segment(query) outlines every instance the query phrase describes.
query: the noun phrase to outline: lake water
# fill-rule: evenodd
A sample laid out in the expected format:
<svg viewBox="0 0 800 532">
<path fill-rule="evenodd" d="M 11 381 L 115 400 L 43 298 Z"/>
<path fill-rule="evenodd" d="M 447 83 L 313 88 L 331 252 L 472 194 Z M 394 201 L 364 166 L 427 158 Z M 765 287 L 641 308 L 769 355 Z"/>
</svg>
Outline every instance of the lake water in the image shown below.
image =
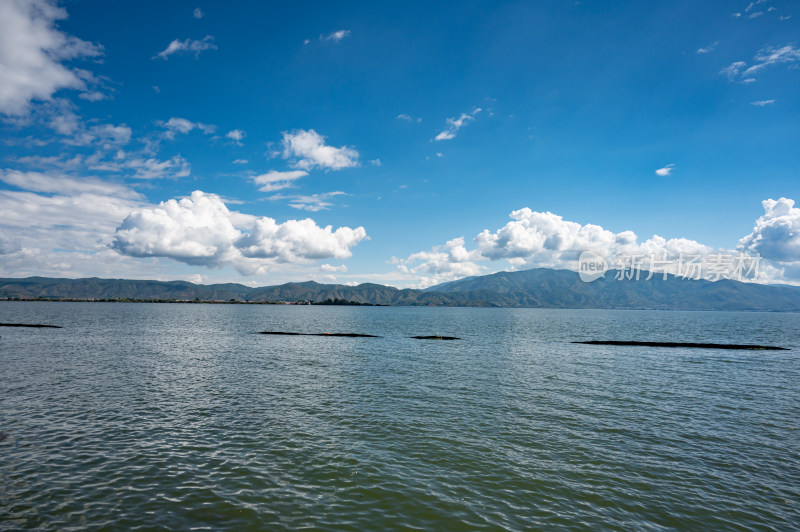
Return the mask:
<svg viewBox="0 0 800 532">
<path fill-rule="evenodd" d="M 430 529 L 786 530 L 800 527 L 800 315 L 755 313 L 230 305 L 0 302 L 0 322 L 50 323 L 64 329 L 0 328 L 0 430 L 9 435 L 0 445 L 0 528 L 140 528 L 330 529 L 343 530 Z M 574 345 L 571 341 L 591 339 L 758 343 L 790 347 L 791 351 L 736 351 Z M 253 334 L 263 330 L 367 333 L 382 338 L 286 337 Z M 408 336 L 431 334 L 459 336 L 461 341 L 421 341 Z"/>
</svg>

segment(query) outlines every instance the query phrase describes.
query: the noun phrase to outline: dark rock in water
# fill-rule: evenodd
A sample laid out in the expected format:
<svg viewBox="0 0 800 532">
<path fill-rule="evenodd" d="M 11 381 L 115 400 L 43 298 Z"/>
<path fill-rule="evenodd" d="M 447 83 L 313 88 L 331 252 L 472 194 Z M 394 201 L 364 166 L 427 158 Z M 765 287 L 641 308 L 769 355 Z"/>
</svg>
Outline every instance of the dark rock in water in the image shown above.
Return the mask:
<svg viewBox="0 0 800 532">
<path fill-rule="evenodd" d="M 0 442 L 4 441 L 7 437 L 7 434 L 0 432 Z"/>
<path fill-rule="evenodd" d="M 40 328 L 63 328 L 60 326 L 53 325 L 37 324 L 29 324 L 7 323 L 0 323 L 0 327 L 17 327 Z"/>
<path fill-rule="evenodd" d="M 258 334 L 273 335 L 302 336 L 321 336 L 344 337 L 362 337 L 377 338 L 380 336 L 366 334 L 350 333 L 308 333 L 286 332 L 267 331 L 263 331 Z"/>
<path fill-rule="evenodd" d="M 434 336 L 413 336 L 410 338 L 417 339 L 440 340 L 459 340 L 462 338 L 447 336 L 442 336 L 436 335 Z"/>
<path fill-rule="evenodd" d="M 705 343 L 666 342 L 627 341 L 613 341 L 592 340 L 588 341 L 574 341 L 571 343 L 578 344 L 603 345 L 626 346 L 666 347 L 671 348 L 700 348 L 717 349 L 740 350 L 791 350 L 789 349 L 780 347 L 744 344 L 727 344 Z"/>
</svg>

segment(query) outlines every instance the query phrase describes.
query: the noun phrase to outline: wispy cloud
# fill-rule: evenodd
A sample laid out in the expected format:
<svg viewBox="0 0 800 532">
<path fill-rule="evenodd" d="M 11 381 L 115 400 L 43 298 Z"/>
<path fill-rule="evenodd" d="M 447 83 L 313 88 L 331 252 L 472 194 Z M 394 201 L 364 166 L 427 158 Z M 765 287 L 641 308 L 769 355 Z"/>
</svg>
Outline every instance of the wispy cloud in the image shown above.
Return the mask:
<svg viewBox="0 0 800 532">
<path fill-rule="evenodd" d="M 153 56 L 153 59 L 159 58 L 167 60 L 169 56 L 176 54 L 194 54 L 196 59 L 202 51 L 209 50 L 215 50 L 219 48 L 214 43 L 214 36 L 208 35 L 201 40 L 184 39 L 183 41 L 176 39 L 170 42 L 166 49 Z"/>
<path fill-rule="evenodd" d="M 198 7 L 193 10 L 193 17 L 197 19 L 202 19 L 204 16 L 204 12 Z"/>
<path fill-rule="evenodd" d="M 675 165 L 673 164 L 669 164 L 665 166 L 656 170 L 655 169 L 655 174 L 662 177 L 670 176 L 672 171 L 673 170 Z"/>
<path fill-rule="evenodd" d="M 336 196 L 347 194 L 341 191 L 335 191 L 326 193 L 307 195 L 285 195 L 277 194 L 268 198 L 271 200 L 288 200 L 288 205 L 293 208 L 313 212 L 317 212 L 323 210 L 328 210 L 334 205 L 329 200 Z"/>
<path fill-rule="evenodd" d="M 172 117 L 166 122 L 158 122 L 156 123 L 165 129 L 164 138 L 171 139 L 175 138 L 176 134 L 187 134 L 195 129 L 199 129 L 205 134 L 213 134 L 216 130 L 216 126 L 211 124 L 206 124 L 198 122 L 193 122 L 187 119 L 179 117 Z"/>
<path fill-rule="evenodd" d="M 258 185 L 263 185 L 258 189 L 264 192 L 271 192 L 287 188 L 291 186 L 297 180 L 308 175 L 308 172 L 301 170 L 295 170 L 286 172 L 274 171 L 270 171 L 264 174 L 253 177 L 253 181 Z"/>
<path fill-rule="evenodd" d="M 449 118 L 446 120 L 447 124 L 446 128 L 435 136 L 433 140 L 438 141 L 453 139 L 461 128 L 465 126 L 468 123 L 474 120 L 476 115 L 483 110 L 477 106 L 470 114 L 462 113 L 460 117 L 456 118 Z"/>
<path fill-rule="evenodd" d="M 706 54 L 711 52 L 716 48 L 719 43 L 719 41 L 715 41 L 704 47 L 699 48 L 696 52 L 698 54 Z"/>
<path fill-rule="evenodd" d="M 781 47 L 769 47 L 763 48 L 756 53 L 754 57 L 755 63 L 751 66 L 747 67 L 747 63 L 740 61 L 734 62 L 720 71 L 720 74 L 725 75 L 730 81 L 734 81 L 738 79 L 742 82 L 751 82 L 754 80 L 753 76 L 769 66 L 781 64 L 787 64 L 792 66 L 796 63 L 800 62 L 800 49 L 796 48 L 792 45 L 785 45 Z"/>
<path fill-rule="evenodd" d="M 751 102 L 751 105 L 759 107 L 762 107 L 773 104 L 776 101 L 773 99 L 769 99 L 767 100 L 760 100 Z"/>
<path fill-rule="evenodd" d="M 414 118 L 408 114 L 402 113 L 396 116 L 397 119 L 409 122 L 416 122 L 418 123 L 422 122 L 422 118 L 418 117 L 419 118 Z"/>
<path fill-rule="evenodd" d="M 326 35 L 320 35 L 320 40 L 331 41 L 335 43 L 339 43 L 344 39 L 350 36 L 351 32 L 350 30 L 346 30 L 342 29 L 344 30 L 339 30 Z"/>
</svg>

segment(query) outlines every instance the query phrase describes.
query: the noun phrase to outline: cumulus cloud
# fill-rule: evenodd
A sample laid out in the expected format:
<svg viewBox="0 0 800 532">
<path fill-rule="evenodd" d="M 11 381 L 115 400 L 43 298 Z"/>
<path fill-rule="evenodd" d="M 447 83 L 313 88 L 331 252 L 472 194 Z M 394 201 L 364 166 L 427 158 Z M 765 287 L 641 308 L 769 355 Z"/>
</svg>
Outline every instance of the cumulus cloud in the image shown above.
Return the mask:
<svg viewBox="0 0 800 532">
<path fill-rule="evenodd" d="M 187 119 L 179 117 L 172 117 L 166 122 L 158 122 L 159 125 L 165 129 L 164 135 L 163 136 L 168 139 L 173 139 L 178 133 L 183 134 L 187 134 L 195 129 L 199 129 L 205 134 L 212 134 L 217 130 L 215 125 L 193 122 Z"/>
<path fill-rule="evenodd" d="M 322 264 L 320 267 L 321 270 L 327 272 L 346 272 L 348 268 L 344 265 L 335 266 L 328 264 Z"/>
<path fill-rule="evenodd" d="M 59 31 L 55 26 L 55 22 L 67 18 L 67 13 L 54 2 L 47 0 L 8 0 L 0 3 L 0 70 L 3 79 L 0 85 L 0 113 L 12 116 L 26 115 L 33 100 L 49 100 L 55 92 L 61 89 L 87 90 L 86 71 L 66 67 L 62 61 L 83 58 L 102 56 L 102 47 Z"/>
<path fill-rule="evenodd" d="M 197 59 L 202 51 L 219 49 L 214 42 L 214 36 L 208 35 L 201 40 L 186 39 L 182 41 L 178 39 L 172 40 L 165 49 L 153 56 L 153 59 L 160 58 L 166 60 L 172 55 L 177 54 L 194 54 Z"/>
<path fill-rule="evenodd" d="M 656 175 L 663 177 L 670 176 L 672 171 L 674 167 L 674 164 L 669 164 L 659 169 L 655 170 Z"/>
<path fill-rule="evenodd" d="M 202 19 L 204 16 L 204 12 L 198 7 L 193 10 L 193 17 L 197 19 Z"/>
<path fill-rule="evenodd" d="M 308 175 L 308 172 L 301 170 L 295 170 L 286 172 L 274 171 L 270 171 L 264 174 L 253 177 L 253 181 L 259 185 L 263 185 L 258 189 L 264 192 L 270 192 L 279 190 L 290 187 L 296 180 Z"/>
<path fill-rule="evenodd" d="M 277 263 L 303 263 L 326 258 L 346 258 L 351 256 L 350 249 L 366 237 L 364 228 L 340 227 L 334 231 L 331 226 L 320 227 L 312 219 L 292 220 L 280 223 L 269 217 L 256 217 L 230 211 L 218 196 L 196 191 L 188 198 L 163 202 L 156 206 L 138 210 L 130 214 L 116 230 L 112 248 L 123 254 L 138 257 L 164 257 L 188 264 L 211 267 L 232 266 L 245 275 L 264 272 Z"/>
<path fill-rule="evenodd" d="M 475 245 L 473 249 L 467 249 L 463 238 L 454 239 L 431 250 L 412 254 L 407 259 L 392 259 L 402 273 L 415 275 L 421 287 L 481 273 L 485 268 L 479 261 L 504 261 L 513 269 L 540 267 L 576 269 L 578 256 L 585 250 L 592 250 L 606 258 L 612 265 L 623 257 L 632 256 L 655 257 L 666 260 L 677 261 L 683 256 L 707 256 L 714 249 L 692 240 L 681 238 L 666 239 L 656 235 L 641 243 L 633 231 L 615 233 L 597 225 L 572 222 L 550 212 L 538 212 L 524 208 L 510 213 L 511 221 L 496 231 L 484 230 L 474 238 Z"/>
<path fill-rule="evenodd" d="M 739 241 L 739 248 L 749 252 L 756 252 L 766 259 L 782 262 L 795 262 L 800 261 L 800 209 L 794 206 L 794 200 L 783 197 L 777 200 L 769 199 L 762 202 L 765 214 L 758 218 L 751 233 Z"/>
<path fill-rule="evenodd" d="M 405 259 L 392 258 L 389 262 L 397 265 L 398 270 L 406 274 L 411 274 L 417 278 L 416 287 L 421 288 L 448 281 L 469 276 L 480 275 L 486 267 L 477 264 L 473 261 L 483 259 L 477 251 L 466 251 L 465 242 L 463 236 L 449 241 L 443 245 L 434 247 L 429 251 L 416 252 Z"/>
<path fill-rule="evenodd" d="M 246 134 L 245 132 L 239 129 L 235 129 L 228 132 L 225 136 L 232 141 L 237 145 L 242 145 L 241 141 L 245 138 Z"/>
<path fill-rule="evenodd" d="M 438 141 L 453 139 L 461 128 L 465 126 L 468 123 L 474 120 L 476 115 L 483 110 L 480 108 L 476 108 L 469 114 L 463 112 L 459 118 L 449 118 L 446 120 L 447 124 L 446 128 L 435 136 L 433 140 Z"/>
<path fill-rule="evenodd" d="M 304 170 L 310 170 L 316 168 L 334 170 L 358 166 L 359 153 L 355 149 L 345 146 L 339 148 L 325 144 L 325 137 L 311 129 L 309 130 L 296 130 L 283 133 L 283 158 L 292 160 L 294 167 Z"/>
</svg>

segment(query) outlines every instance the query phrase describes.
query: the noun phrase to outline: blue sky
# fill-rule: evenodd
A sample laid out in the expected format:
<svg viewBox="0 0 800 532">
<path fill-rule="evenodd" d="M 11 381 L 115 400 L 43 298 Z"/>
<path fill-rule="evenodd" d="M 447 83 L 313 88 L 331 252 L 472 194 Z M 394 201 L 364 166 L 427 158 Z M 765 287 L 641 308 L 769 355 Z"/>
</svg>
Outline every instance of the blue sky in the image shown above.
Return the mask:
<svg viewBox="0 0 800 532">
<path fill-rule="evenodd" d="M 765 259 L 762 281 L 800 283 L 800 211 L 792 201 L 800 196 L 800 38 L 797 2 L 488 2 L 416 3 L 118 2 L 1 0 L 0 17 L 0 276 L 92 276 L 270 284 L 311 279 L 339 283 L 377 282 L 399 286 L 424 286 L 468 275 L 541 266 L 573 269 L 578 252 L 590 248 L 612 259 L 626 253 L 758 253 Z"/>
</svg>

